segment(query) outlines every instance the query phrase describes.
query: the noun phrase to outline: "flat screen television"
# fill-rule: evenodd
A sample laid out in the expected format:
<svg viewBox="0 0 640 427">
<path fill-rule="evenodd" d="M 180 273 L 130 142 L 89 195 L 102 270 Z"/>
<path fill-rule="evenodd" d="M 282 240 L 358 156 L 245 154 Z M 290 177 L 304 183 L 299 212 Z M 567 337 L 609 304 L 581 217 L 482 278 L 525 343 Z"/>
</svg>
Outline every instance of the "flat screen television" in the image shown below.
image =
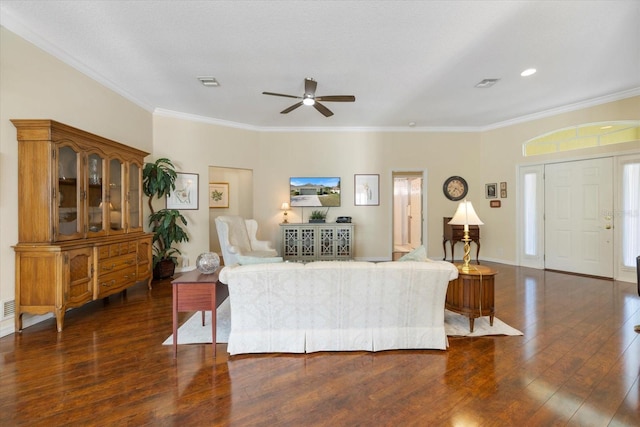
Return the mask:
<svg viewBox="0 0 640 427">
<path fill-rule="evenodd" d="M 290 177 L 290 207 L 339 207 L 341 203 L 341 182 L 340 177 Z"/>
</svg>

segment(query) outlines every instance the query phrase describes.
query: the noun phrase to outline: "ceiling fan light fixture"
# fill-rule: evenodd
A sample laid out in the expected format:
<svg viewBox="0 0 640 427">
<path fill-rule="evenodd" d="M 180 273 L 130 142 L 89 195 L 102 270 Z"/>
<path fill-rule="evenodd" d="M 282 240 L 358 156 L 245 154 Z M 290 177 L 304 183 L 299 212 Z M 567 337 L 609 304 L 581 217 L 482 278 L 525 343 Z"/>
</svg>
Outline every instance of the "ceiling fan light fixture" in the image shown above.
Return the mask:
<svg viewBox="0 0 640 427">
<path fill-rule="evenodd" d="M 220 86 L 219 82 L 217 81 L 215 77 L 207 76 L 196 77 L 204 86 L 209 87 L 216 87 Z"/>
<path fill-rule="evenodd" d="M 315 104 L 315 102 L 314 98 L 310 97 L 305 97 L 302 102 L 303 102 L 303 104 L 307 106 L 311 106 Z"/>
<path fill-rule="evenodd" d="M 532 75 L 536 73 L 538 71 L 534 68 L 529 68 L 521 72 L 521 76 L 523 77 L 527 77 Z"/>
</svg>

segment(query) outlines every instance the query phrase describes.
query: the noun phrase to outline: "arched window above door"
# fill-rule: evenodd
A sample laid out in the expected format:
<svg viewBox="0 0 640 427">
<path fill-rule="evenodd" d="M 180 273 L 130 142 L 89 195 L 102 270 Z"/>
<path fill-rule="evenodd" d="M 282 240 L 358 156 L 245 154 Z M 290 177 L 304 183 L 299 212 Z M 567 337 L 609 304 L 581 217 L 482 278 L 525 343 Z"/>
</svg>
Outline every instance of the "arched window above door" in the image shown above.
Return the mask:
<svg viewBox="0 0 640 427">
<path fill-rule="evenodd" d="M 640 140 L 640 120 L 633 120 L 629 121 L 616 121 L 591 123 L 574 126 L 557 130 L 538 136 L 527 141 L 523 145 L 523 154 L 525 157 L 530 156 L 547 154 L 596 147 L 635 141 Z"/>
</svg>

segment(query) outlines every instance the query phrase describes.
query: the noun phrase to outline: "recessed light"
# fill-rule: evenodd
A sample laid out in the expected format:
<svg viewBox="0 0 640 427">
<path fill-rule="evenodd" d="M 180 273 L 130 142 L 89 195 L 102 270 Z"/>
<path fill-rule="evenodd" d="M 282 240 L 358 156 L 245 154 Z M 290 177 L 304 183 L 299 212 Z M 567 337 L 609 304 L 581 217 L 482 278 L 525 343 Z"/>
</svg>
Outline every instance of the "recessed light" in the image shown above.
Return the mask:
<svg viewBox="0 0 640 427">
<path fill-rule="evenodd" d="M 530 68 L 523 71 L 521 74 L 522 77 L 527 77 L 532 75 L 536 73 L 538 71 L 534 68 Z"/>
<path fill-rule="evenodd" d="M 496 78 L 490 78 L 488 79 L 484 79 L 475 85 L 476 88 L 487 88 L 491 87 L 497 83 L 500 79 Z"/>
<path fill-rule="evenodd" d="M 197 77 L 200 82 L 205 86 L 210 87 L 217 87 L 220 85 L 218 81 L 214 77 L 208 76 L 200 76 L 202 77 Z"/>
</svg>

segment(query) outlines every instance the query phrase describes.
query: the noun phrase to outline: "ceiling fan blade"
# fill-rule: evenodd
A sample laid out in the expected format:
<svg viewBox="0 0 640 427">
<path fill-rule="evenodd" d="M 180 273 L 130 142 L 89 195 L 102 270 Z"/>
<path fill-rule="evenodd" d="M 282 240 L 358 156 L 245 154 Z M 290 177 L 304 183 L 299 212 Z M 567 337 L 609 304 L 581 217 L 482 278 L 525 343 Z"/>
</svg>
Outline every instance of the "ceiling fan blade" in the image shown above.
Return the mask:
<svg viewBox="0 0 640 427">
<path fill-rule="evenodd" d="M 326 117 L 329 117 L 333 115 L 333 112 L 330 110 L 325 106 L 316 101 L 313 105 L 316 109 Z"/>
<path fill-rule="evenodd" d="M 292 98 L 296 99 L 300 99 L 303 97 L 297 96 L 284 94 L 269 92 L 262 92 L 263 94 L 268 95 L 284 97 Z"/>
<path fill-rule="evenodd" d="M 281 114 L 286 114 L 303 105 L 303 102 L 299 102 L 289 107 L 282 111 L 281 110 Z"/>
<path fill-rule="evenodd" d="M 310 78 L 305 78 L 305 94 L 314 97 L 317 86 L 317 82 L 314 80 Z"/>
<path fill-rule="evenodd" d="M 323 96 L 315 97 L 316 101 L 335 102 L 355 102 L 355 96 L 351 95 L 335 95 L 331 96 Z"/>
</svg>

